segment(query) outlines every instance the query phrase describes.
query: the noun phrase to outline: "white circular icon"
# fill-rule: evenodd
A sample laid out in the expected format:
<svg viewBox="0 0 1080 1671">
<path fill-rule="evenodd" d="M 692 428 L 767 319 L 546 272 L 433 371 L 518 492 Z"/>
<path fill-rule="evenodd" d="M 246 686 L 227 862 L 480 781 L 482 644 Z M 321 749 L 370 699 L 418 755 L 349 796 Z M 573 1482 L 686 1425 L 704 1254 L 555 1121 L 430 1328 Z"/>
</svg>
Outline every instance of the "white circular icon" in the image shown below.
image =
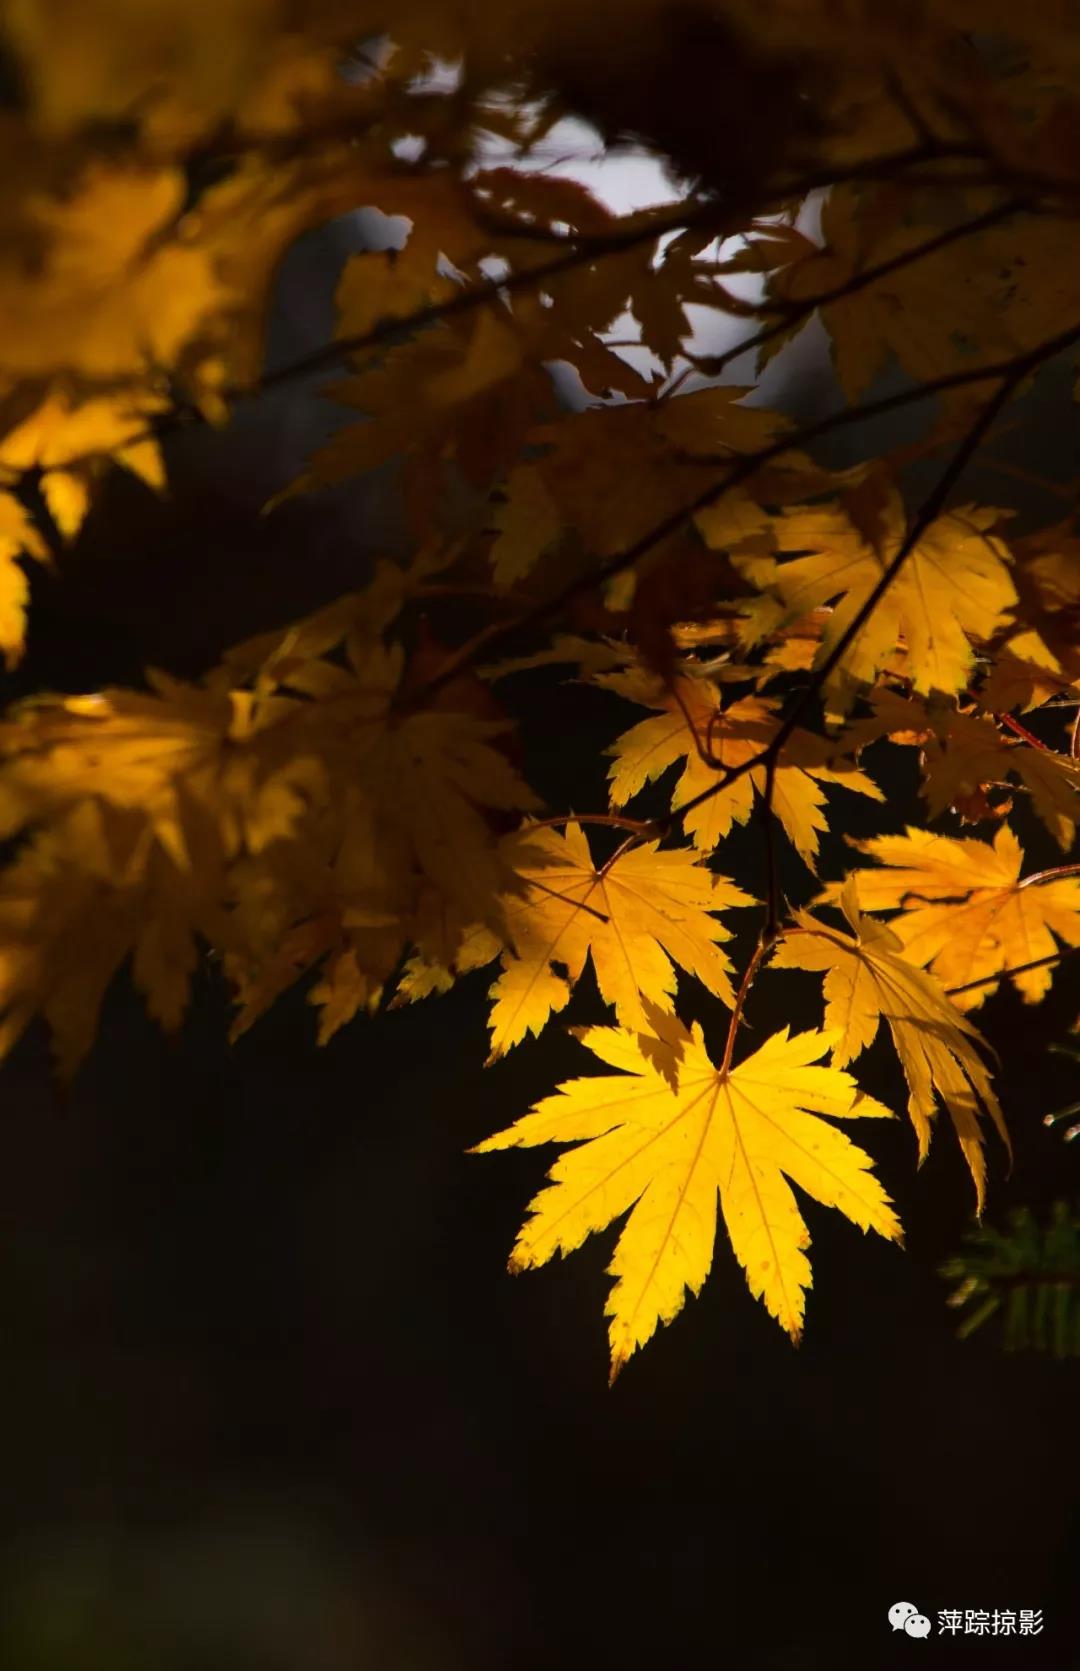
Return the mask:
<svg viewBox="0 0 1080 1671">
<path fill-rule="evenodd" d="M 898 1602 L 889 1609 L 888 1618 L 893 1630 L 902 1630 L 911 1637 L 924 1638 L 929 1635 L 932 1627 L 929 1618 L 920 1614 L 917 1608 L 909 1602 Z"/>
</svg>

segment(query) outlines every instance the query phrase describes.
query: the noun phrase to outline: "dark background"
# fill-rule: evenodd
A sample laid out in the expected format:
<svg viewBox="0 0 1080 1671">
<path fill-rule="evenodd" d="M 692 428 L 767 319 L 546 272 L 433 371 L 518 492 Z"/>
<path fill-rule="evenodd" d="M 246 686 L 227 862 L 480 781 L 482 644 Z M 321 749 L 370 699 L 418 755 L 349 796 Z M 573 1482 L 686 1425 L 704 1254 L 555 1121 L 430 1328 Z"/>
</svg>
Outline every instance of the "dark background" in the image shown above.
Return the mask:
<svg viewBox="0 0 1080 1671">
<path fill-rule="evenodd" d="M 109 995 L 96 1048 L 66 1099 L 50 1080 L 45 1031 L 34 1028 L 3 1068 L 0 1420 L 5 1537 L 0 1567 L 0 1660 L 15 1671 L 466 1671 L 568 1666 L 735 1667 L 752 1671 L 1011 1665 L 1061 1671 L 1077 1666 L 1076 1366 L 1000 1352 L 993 1325 L 959 1345 L 936 1270 L 971 1221 L 972 1188 L 945 1120 L 921 1172 L 907 1120 L 862 1135 L 907 1227 L 905 1253 L 807 1202 L 815 1274 L 805 1342 L 797 1351 L 750 1295 L 722 1234 L 707 1288 L 608 1388 L 603 1306 L 614 1231 L 544 1271 L 510 1279 L 505 1255 L 551 1157 L 540 1151 L 470 1158 L 463 1151 L 592 1061 L 558 1024 L 486 1072 L 485 973 L 440 999 L 351 1026 L 319 1052 L 302 989 L 230 1049 L 227 993 L 205 970 L 181 1040 L 162 1040 L 123 976 Z M 294 617 L 363 581 L 372 552 L 403 547 L 388 479 L 255 513 L 334 418 L 304 390 L 288 389 L 244 412 L 227 436 L 183 435 L 170 444 L 172 492 L 163 502 L 116 474 L 77 548 L 35 583 L 29 654 L 3 694 L 135 680 L 144 661 L 194 675 L 235 638 Z M 1017 1150 L 1012 1177 L 993 1138 L 989 1217 L 1076 1193 L 1076 1157 L 1041 1115 L 1076 1096 L 1076 1067 L 1046 1048 L 1065 1037 L 1078 1005 L 1071 964 L 1038 1010 L 996 996 L 978 1016 L 1003 1058 L 999 1085 Z M 556 807 L 602 805 L 603 747 L 634 714 L 614 699 L 539 678 L 505 687 L 524 719 L 531 779 Z M 283 361 L 326 334 L 335 260 L 356 234 L 341 224 L 303 242 L 286 263 L 269 358 Z M 887 1608 L 902 1599 L 921 1608 L 1042 1608 L 1046 1626 L 1036 1639 L 916 1641 L 888 1630 Z M 820 985 L 810 976 L 770 974 L 748 1011 L 755 1034 L 820 1022 Z M 920 817 L 909 761 L 885 751 L 893 822 Z M 868 1089 L 902 1107 L 896 1062 L 880 1040 L 859 1072 Z M 835 830 L 871 833 L 881 811 L 835 791 Z M 724 850 L 732 871 L 753 886 L 762 858 L 753 828 Z M 1056 857 L 1023 812 L 1014 821 L 1037 863 Z M 800 900 L 809 890 L 797 858 L 785 854 L 783 884 Z M 565 1019 L 600 1016 L 589 976 Z M 722 1012 L 688 996 L 686 1013 L 715 1028 Z M 1059 432 L 1050 389 L 1040 459 Z M 845 850 L 834 838 L 821 873 L 837 875 Z M 754 929 L 733 947 L 744 962 Z"/>
</svg>

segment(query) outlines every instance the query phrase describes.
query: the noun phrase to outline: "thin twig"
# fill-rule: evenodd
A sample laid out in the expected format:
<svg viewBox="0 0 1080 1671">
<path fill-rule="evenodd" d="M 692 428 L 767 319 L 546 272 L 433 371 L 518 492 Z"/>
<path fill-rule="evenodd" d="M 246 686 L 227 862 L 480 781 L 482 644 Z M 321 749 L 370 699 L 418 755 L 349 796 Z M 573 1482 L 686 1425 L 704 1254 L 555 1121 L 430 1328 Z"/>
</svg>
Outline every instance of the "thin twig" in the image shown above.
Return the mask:
<svg viewBox="0 0 1080 1671">
<path fill-rule="evenodd" d="M 627 840 L 621 843 L 605 862 L 597 874 L 598 879 L 602 881 L 610 872 L 618 860 L 627 852 L 643 844 L 646 839 L 653 839 L 656 832 L 651 824 L 646 827 L 648 834 L 630 835 Z"/>
<path fill-rule="evenodd" d="M 492 641 L 508 636 L 511 631 L 526 631 L 561 613 L 569 604 L 628 569 L 642 557 L 767 464 L 787 452 L 797 450 L 833 432 L 951 390 L 997 380 L 1003 383 L 985 425 L 980 418 L 976 444 L 1009 394 L 1033 370 L 1080 339 L 1080 323 L 1052 337 L 1032 351 L 979 368 L 955 372 L 874 401 L 841 410 L 792 431 L 764 447 L 738 457 L 727 472 L 678 509 L 656 523 L 628 547 L 588 574 L 579 576 L 513 623 L 490 623 L 449 658 L 441 671 L 412 693 L 410 701 L 419 705 L 486 651 Z M 813 697 L 887 588 L 887 582 L 875 588 L 854 622 L 816 673 L 806 700 Z M 729 771 L 738 776 L 765 758 L 759 756 Z M 968 455 L 966 441 L 956 456 L 966 465 Z M 684 814 L 695 801 L 679 810 Z M 946 482 L 946 492 L 951 485 L 951 474 Z"/>
<path fill-rule="evenodd" d="M 1018 883 L 1018 890 L 1031 886 L 1074 876 L 1080 876 L 1080 861 L 1049 868 L 1026 877 Z"/>
<path fill-rule="evenodd" d="M 937 518 L 954 486 L 998 414 L 1031 368 L 1031 355 L 1023 355 L 1002 377 L 1001 385 L 983 409 L 909 527 L 899 549 L 844 631 L 821 663 L 763 753 L 727 770 L 720 781 L 674 810 L 658 823 L 672 825 L 742 774 L 777 757 L 807 709 L 868 620 L 929 525 Z M 1075 327 L 1067 334 L 1070 341 L 1080 336 L 1080 327 Z M 1062 338 L 1055 338 L 1053 352 L 1066 345 Z"/>
<path fill-rule="evenodd" d="M 759 792 L 759 806 L 764 828 L 765 865 L 766 871 L 766 914 L 763 936 L 766 943 L 771 945 L 777 937 L 779 930 L 779 883 L 773 810 L 777 765 L 777 756 L 773 753 L 765 764 L 765 788 Z"/>
<path fill-rule="evenodd" d="M 918 108 L 909 92 L 904 86 L 897 71 L 893 65 L 886 65 L 884 75 L 885 83 L 896 105 L 909 123 L 918 139 L 925 144 L 934 145 L 940 142 L 924 115 Z"/>
<path fill-rule="evenodd" d="M 1056 964 L 1080 952 L 1080 947 L 1068 947 L 1048 956 L 1002 970 L 994 974 L 983 977 L 955 987 L 944 989 L 947 996 L 954 996 L 990 984 L 996 983 L 1006 978 L 1032 970 Z"/>
<path fill-rule="evenodd" d="M 478 598 L 507 605 L 520 606 L 522 602 L 521 594 L 493 583 L 417 583 L 411 589 L 411 595 L 415 598 L 426 599 L 443 598 Z"/>
<path fill-rule="evenodd" d="M 714 724 L 719 717 L 719 710 L 715 710 L 709 717 L 705 741 L 701 738 L 688 707 L 679 688 L 677 679 L 672 679 L 667 688 L 679 708 L 701 762 L 708 768 L 714 770 L 724 770 L 724 762 L 716 758 L 712 752 L 712 736 Z"/>
<path fill-rule="evenodd" d="M 589 914 L 601 922 L 607 924 L 610 920 L 607 914 L 583 901 L 576 901 L 568 899 L 566 895 L 560 893 L 555 889 L 539 881 L 534 877 L 528 877 L 528 885 L 537 889 L 560 901 Z"/>
<path fill-rule="evenodd" d="M 1050 753 L 1056 752 L 1024 726 L 1016 717 L 1007 712 L 1001 711 L 994 714 L 994 719 L 1011 731 L 1018 737 L 1032 747 Z"/>
<path fill-rule="evenodd" d="M 556 235 L 536 226 L 528 229 L 532 241 L 550 241 L 564 248 L 564 253 L 534 267 L 466 287 L 448 299 L 422 307 L 399 318 L 384 319 L 366 331 L 337 339 L 262 376 L 253 384 L 229 386 L 220 393 L 226 403 L 257 397 L 283 384 L 332 368 L 344 359 L 398 340 L 401 336 L 462 315 L 490 301 L 536 286 L 604 255 L 619 254 L 677 231 L 718 229 L 757 208 L 839 183 L 896 178 L 915 164 L 985 156 L 974 146 L 933 147 L 922 144 L 842 169 L 825 169 L 765 188 L 741 201 L 707 199 L 691 208 L 681 203 L 670 213 L 604 234 Z M 192 405 L 175 409 L 124 442 L 124 448 L 158 439 L 179 428 L 200 425 L 207 421 L 201 410 Z M 50 466 L 55 469 L 78 469 L 113 456 L 109 450 L 94 449 Z"/>
<path fill-rule="evenodd" d="M 1049 495 L 1071 502 L 1076 498 L 1076 488 L 1057 482 L 990 454 L 985 453 L 981 465 L 995 473 L 1009 475 Z"/>
<path fill-rule="evenodd" d="M 1012 198 L 978 216 L 872 267 L 867 268 L 827 290 L 790 304 L 777 306 L 782 317 L 717 356 L 694 356 L 692 368 L 707 376 L 717 375 L 738 358 L 769 343 L 823 307 L 845 299 L 869 287 L 885 277 L 923 260 L 960 239 L 974 235 L 1032 206 L 1031 198 Z"/>
<path fill-rule="evenodd" d="M 647 840 L 653 831 L 653 822 L 609 814 L 570 813 L 539 819 L 532 819 L 522 828 L 527 832 L 536 828 L 564 826 L 569 823 L 593 823 L 622 829 L 641 835 Z"/>
</svg>

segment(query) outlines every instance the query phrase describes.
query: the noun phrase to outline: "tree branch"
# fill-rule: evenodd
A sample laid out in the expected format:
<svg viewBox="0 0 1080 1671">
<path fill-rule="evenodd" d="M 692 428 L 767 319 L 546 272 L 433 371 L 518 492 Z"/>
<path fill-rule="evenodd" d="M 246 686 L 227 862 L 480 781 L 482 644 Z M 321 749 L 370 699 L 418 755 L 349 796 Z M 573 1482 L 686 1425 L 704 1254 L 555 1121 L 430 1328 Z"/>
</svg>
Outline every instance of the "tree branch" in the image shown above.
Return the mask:
<svg viewBox="0 0 1080 1671">
<path fill-rule="evenodd" d="M 1028 876 L 1018 883 L 1018 890 L 1026 887 L 1073 876 L 1080 876 L 1080 862 L 1053 867 Z"/>
<path fill-rule="evenodd" d="M 766 872 L 766 914 L 762 940 L 769 946 L 774 942 L 779 932 L 780 909 L 779 896 L 779 879 L 776 849 L 773 805 L 777 766 L 777 754 L 771 754 L 765 765 L 765 786 L 763 791 L 759 791 L 759 807 L 764 827 L 765 864 Z"/>
<path fill-rule="evenodd" d="M 995 973 L 952 988 L 944 989 L 947 996 L 953 996 L 995 983 L 1015 975 L 1039 968 L 1054 965 L 1080 952 L 1080 947 L 1068 947 L 1048 956 L 1002 970 Z"/>
<path fill-rule="evenodd" d="M 467 287 L 445 301 L 424 306 L 398 318 L 385 319 L 363 332 L 333 341 L 260 377 L 254 384 L 229 386 L 220 392 L 226 403 L 254 398 L 281 385 L 331 368 L 347 357 L 395 342 L 403 335 L 462 315 L 488 302 L 533 287 L 605 255 L 618 254 L 675 232 L 697 229 L 718 235 L 724 225 L 768 206 L 837 184 L 895 179 L 917 164 L 986 156 L 976 145 L 917 145 L 885 156 L 869 159 L 846 168 L 824 169 L 766 187 L 752 196 L 720 202 L 710 197 L 689 210 L 684 202 L 665 216 L 646 211 L 647 219 L 605 234 L 559 235 L 538 227 L 527 229 L 533 242 L 548 241 L 565 247 L 566 252 L 536 266 Z M 197 406 L 179 406 L 124 441 L 124 448 L 159 439 L 177 429 L 202 425 L 208 420 Z M 75 470 L 114 456 L 111 450 L 94 449 L 49 466 L 57 470 Z"/>
<path fill-rule="evenodd" d="M 686 504 L 659 521 L 625 549 L 594 570 L 573 580 L 512 623 L 490 623 L 449 658 L 440 672 L 412 693 L 410 700 L 419 705 L 477 659 L 493 641 L 539 625 L 562 612 L 570 603 L 620 574 L 736 486 L 741 485 L 766 464 L 842 428 L 852 426 L 953 389 L 1001 379 L 1003 387 L 978 422 L 975 447 L 1012 391 L 1030 372 L 1080 340 L 1079 323 L 1049 339 L 1032 350 L 980 368 L 955 372 L 871 402 L 846 408 L 794 430 L 769 445 L 738 457 L 727 472 Z M 799 715 L 820 688 L 866 617 L 863 611 L 816 674 L 798 711 Z M 729 771 L 736 777 L 764 760 L 764 754 Z M 970 456 L 965 441 L 957 454 L 963 468 Z M 954 482 L 951 469 L 943 478 L 946 495 Z M 871 593 L 873 608 L 886 588 Z M 680 816 L 699 801 L 692 801 L 680 809 Z M 720 789 L 733 779 L 729 776 L 715 788 Z"/>
<path fill-rule="evenodd" d="M 571 812 L 566 814 L 540 819 L 531 819 L 523 828 L 527 831 L 537 828 L 566 826 L 570 822 L 599 824 L 641 834 L 645 839 L 649 839 L 653 828 L 651 821 L 639 820 L 611 814 L 595 814 Z"/>
<path fill-rule="evenodd" d="M 694 356 L 692 363 L 694 368 L 706 376 L 715 376 L 744 354 L 766 345 L 821 308 L 856 294 L 888 276 L 935 254 L 953 243 L 974 235 L 1033 206 L 1033 198 L 1013 197 L 977 216 L 885 261 L 865 269 L 832 288 L 778 309 L 783 315 L 773 324 L 765 327 L 717 356 Z"/>
</svg>

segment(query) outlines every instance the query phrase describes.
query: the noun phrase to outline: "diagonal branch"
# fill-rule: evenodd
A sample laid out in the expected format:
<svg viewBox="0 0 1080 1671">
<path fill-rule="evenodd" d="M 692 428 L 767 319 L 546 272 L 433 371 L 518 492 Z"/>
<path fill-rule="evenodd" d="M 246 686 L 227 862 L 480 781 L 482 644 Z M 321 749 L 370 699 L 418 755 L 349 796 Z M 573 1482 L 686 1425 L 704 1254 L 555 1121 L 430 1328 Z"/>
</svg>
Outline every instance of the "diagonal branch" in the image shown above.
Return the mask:
<svg viewBox="0 0 1080 1671">
<path fill-rule="evenodd" d="M 979 368 L 954 372 L 885 397 L 846 408 L 794 430 L 762 448 L 739 456 L 724 474 L 688 502 L 653 525 L 635 541 L 594 570 L 573 580 L 512 622 L 490 623 L 449 657 L 438 673 L 411 693 L 410 702 L 420 706 L 459 673 L 474 664 L 493 642 L 539 625 L 562 613 L 569 605 L 631 567 L 645 555 L 770 462 L 842 428 L 849 427 L 950 390 L 1001 380 L 1004 386 L 985 422 L 978 420 L 976 447 L 998 410 L 1019 383 L 1034 370 L 1080 340 L 1079 323 L 1055 335 L 1032 350 Z M 867 617 L 861 612 L 825 664 L 817 670 L 805 697 L 808 704 Z M 762 761 L 763 754 L 730 771 L 737 777 Z M 886 590 L 884 585 L 867 600 L 872 610 Z M 962 469 L 969 456 L 966 441 L 960 449 Z M 954 482 L 951 471 L 945 485 L 946 494 Z M 679 811 L 681 815 L 698 802 L 690 802 Z M 723 788 L 730 777 L 715 786 Z"/>
<path fill-rule="evenodd" d="M 985 405 L 911 523 L 897 551 L 843 633 L 824 658 L 766 748 L 755 757 L 729 769 L 717 782 L 657 823 L 667 828 L 747 771 L 776 759 L 809 707 L 881 601 L 925 531 L 940 514 L 948 498 L 995 419 L 1029 371 L 1028 356 L 1020 356 L 1012 369 L 1003 374 L 1001 384 Z M 1080 326 L 1071 335 L 1080 337 Z"/>
<path fill-rule="evenodd" d="M 647 211 L 630 226 L 599 234 L 564 236 L 529 227 L 530 241 L 556 243 L 564 251 L 546 262 L 470 286 L 446 300 L 421 307 L 401 317 L 384 319 L 360 334 L 339 338 L 262 376 L 253 384 L 227 387 L 219 393 L 226 403 L 255 398 L 281 385 L 332 368 L 348 357 L 398 341 L 402 335 L 454 318 L 512 293 L 530 289 L 603 256 L 622 253 L 675 232 L 694 229 L 719 235 L 724 225 L 768 206 L 838 184 L 896 179 L 918 164 L 968 159 L 993 163 L 978 146 L 921 144 L 842 168 L 822 169 L 722 202 L 709 197 L 690 209 L 682 202 L 666 215 Z M 181 428 L 200 426 L 208 421 L 198 406 L 180 405 L 124 442 L 125 448 L 158 439 Z M 92 449 L 51 466 L 55 469 L 78 469 L 113 456 L 109 449 Z M 992 175 L 981 183 L 993 185 Z"/>
<path fill-rule="evenodd" d="M 762 933 L 764 942 L 769 946 L 776 940 L 779 930 L 780 912 L 779 879 L 775 834 L 775 821 L 773 811 L 778 755 L 771 754 L 765 764 L 765 789 L 759 793 L 759 808 L 763 822 L 766 877 L 766 917 Z"/>
<path fill-rule="evenodd" d="M 1080 953 L 1080 946 L 1063 948 L 1055 953 L 1017 966 L 1009 967 L 994 973 L 952 988 L 944 989 L 947 996 L 953 996 L 993 984 L 1012 976 L 1039 968 L 1057 964 L 1069 957 Z"/>
<path fill-rule="evenodd" d="M 1013 197 L 976 216 L 884 261 L 865 269 L 827 290 L 780 308 L 781 317 L 719 355 L 692 357 L 693 368 L 706 376 L 718 375 L 739 357 L 768 344 L 814 313 L 819 308 L 838 302 L 856 294 L 898 271 L 932 256 L 953 243 L 972 236 L 1033 207 L 1035 199 L 1028 197 Z"/>
</svg>

